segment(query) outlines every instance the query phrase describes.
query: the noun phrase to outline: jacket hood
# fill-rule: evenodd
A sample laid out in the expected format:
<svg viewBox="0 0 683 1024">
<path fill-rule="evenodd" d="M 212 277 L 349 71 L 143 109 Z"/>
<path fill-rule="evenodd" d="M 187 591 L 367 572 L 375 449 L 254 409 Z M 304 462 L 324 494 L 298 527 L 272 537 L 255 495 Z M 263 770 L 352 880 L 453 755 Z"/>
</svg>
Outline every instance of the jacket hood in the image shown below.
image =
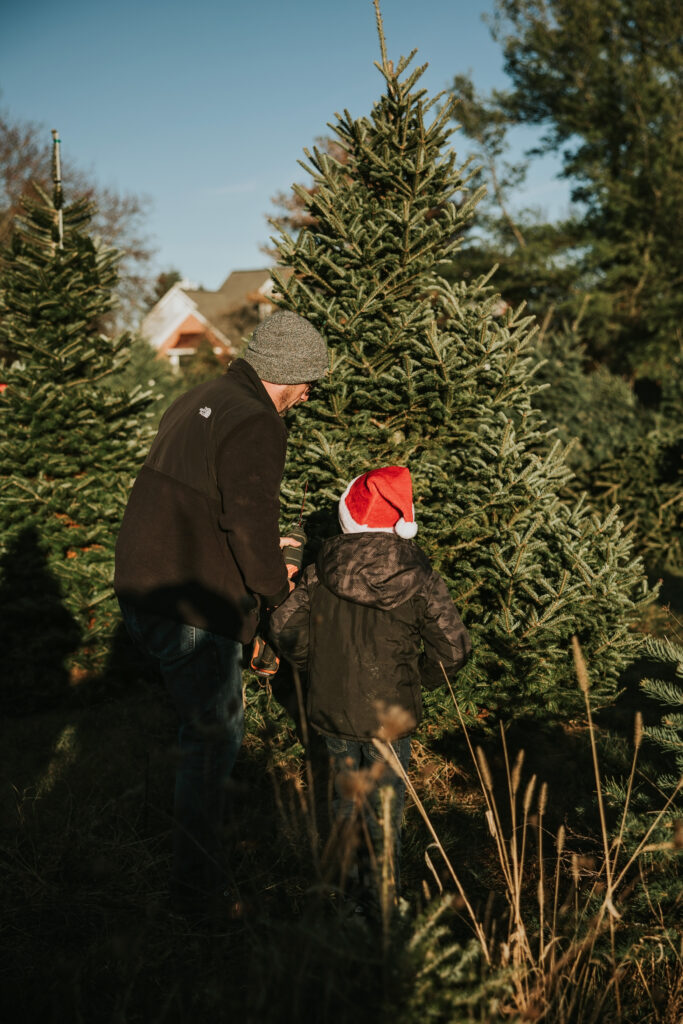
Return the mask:
<svg viewBox="0 0 683 1024">
<path fill-rule="evenodd" d="M 340 535 L 324 542 L 317 559 L 318 578 L 332 593 L 341 598 L 385 610 L 395 608 L 408 600 L 416 593 L 432 570 L 426 556 L 413 542 L 391 534 L 377 533 Z"/>
</svg>

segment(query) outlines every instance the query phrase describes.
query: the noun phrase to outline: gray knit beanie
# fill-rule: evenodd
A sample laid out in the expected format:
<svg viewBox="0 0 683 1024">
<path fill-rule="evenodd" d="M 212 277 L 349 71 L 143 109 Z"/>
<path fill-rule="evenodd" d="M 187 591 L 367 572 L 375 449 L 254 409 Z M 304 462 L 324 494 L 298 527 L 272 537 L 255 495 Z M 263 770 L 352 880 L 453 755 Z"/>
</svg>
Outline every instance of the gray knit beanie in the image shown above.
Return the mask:
<svg viewBox="0 0 683 1024">
<path fill-rule="evenodd" d="M 261 379 L 276 384 L 301 384 L 319 379 L 328 372 L 329 362 L 326 342 L 314 326 L 294 312 L 279 310 L 257 326 L 253 333 L 243 357 L 255 370 Z"/>
</svg>

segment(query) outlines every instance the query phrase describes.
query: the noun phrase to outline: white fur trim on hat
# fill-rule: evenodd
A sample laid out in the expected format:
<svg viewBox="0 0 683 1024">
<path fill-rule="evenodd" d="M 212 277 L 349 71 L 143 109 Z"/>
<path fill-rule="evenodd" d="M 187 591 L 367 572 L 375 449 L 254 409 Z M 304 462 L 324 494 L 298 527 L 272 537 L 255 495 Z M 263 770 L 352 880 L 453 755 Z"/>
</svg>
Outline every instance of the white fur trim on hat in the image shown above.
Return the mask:
<svg viewBox="0 0 683 1024">
<path fill-rule="evenodd" d="M 418 525 L 415 521 L 407 522 L 403 518 L 399 518 L 393 528 L 398 536 L 404 539 L 411 539 L 415 537 L 418 531 Z"/>
</svg>

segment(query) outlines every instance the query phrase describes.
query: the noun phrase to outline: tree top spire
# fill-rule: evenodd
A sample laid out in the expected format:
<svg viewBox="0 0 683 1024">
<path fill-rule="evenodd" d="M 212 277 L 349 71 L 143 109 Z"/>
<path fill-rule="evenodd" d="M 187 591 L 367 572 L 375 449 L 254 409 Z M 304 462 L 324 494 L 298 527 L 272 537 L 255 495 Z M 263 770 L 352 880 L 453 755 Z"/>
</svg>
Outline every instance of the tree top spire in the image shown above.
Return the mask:
<svg viewBox="0 0 683 1024">
<path fill-rule="evenodd" d="M 378 34 L 379 38 L 382 61 L 382 67 L 385 74 L 390 75 L 393 73 L 393 68 L 387 58 L 386 44 L 381 13 L 379 0 L 373 0 L 376 16 Z"/>
<path fill-rule="evenodd" d="M 55 227 L 56 241 L 60 250 L 63 249 L 63 197 L 61 173 L 60 146 L 61 141 L 58 130 L 53 129 L 51 133 L 53 141 L 52 148 L 53 203 L 55 211 Z"/>
</svg>

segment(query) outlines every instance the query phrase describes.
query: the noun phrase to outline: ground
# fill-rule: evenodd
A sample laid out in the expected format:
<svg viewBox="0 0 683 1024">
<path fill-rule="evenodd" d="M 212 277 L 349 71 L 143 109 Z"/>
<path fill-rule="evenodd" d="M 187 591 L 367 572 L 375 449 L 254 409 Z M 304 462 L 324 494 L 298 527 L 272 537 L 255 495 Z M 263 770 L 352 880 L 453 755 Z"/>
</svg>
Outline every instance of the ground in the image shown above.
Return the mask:
<svg viewBox="0 0 683 1024">
<path fill-rule="evenodd" d="M 309 745 L 316 797 L 311 801 L 304 751 L 297 731 L 295 694 L 287 682 L 263 689 L 252 677 L 246 689 L 248 732 L 234 775 L 232 823 L 226 829 L 232 875 L 229 890 L 211 923 L 199 925 L 170 914 L 166 899 L 174 758 L 174 714 L 155 675 L 129 668 L 104 680 L 75 680 L 47 706 L 5 719 L 2 725 L 0 800 L 3 976 L 0 988 L 11 1020 L 190 1022 L 239 1014 L 246 1021 L 361 1021 L 386 1017 L 404 1020 L 406 968 L 392 974 L 387 949 L 407 948 L 416 918 L 443 893 L 454 892 L 454 882 L 415 805 L 408 804 L 404 829 L 403 884 L 407 906 L 388 936 L 349 915 L 321 868 L 315 828 L 322 844 L 329 831 L 329 790 L 323 745 L 313 737 Z M 505 920 L 508 907 L 495 845 L 487 825 L 485 799 L 463 733 L 454 717 L 453 727 L 437 740 L 427 721 L 416 736 L 410 777 L 471 903 L 481 918 Z M 520 795 L 535 774 L 537 778 L 529 819 L 538 825 L 538 795 L 545 781 L 549 797 L 542 823 L 546 857 L 555 864 L 555 835 L 565 826 L 568 850 L 581 848 L 589 874 L 591 851 L 600 852 L 589 734 L 584 720 L 566 723 L 509 722 L 505 737 L 511 762 L 524 749 Z M 598 731 L 605 772 L 619 773 L 629 758 L 634 709 L 644 703 L 638 694 L 636 666 L 616 707 L 600 717 Z M 501 735 L 474 729 L 470 741 L 482 747 L 490 768 L 504 832 L 511 824 Z M 472 934 L 459 896 L 445 916 L 450 939 L 466 947 Z M 522 887 L 534 895 L 540 874 L 535 842 L 529 843 Z M 641 1019 L 666 1020 L 679 981 L 673 972 L 660 1015 Z M 669 610 L 658 612 L 653 625 L 680 631 L 680 618 Z"/>
</svg>

